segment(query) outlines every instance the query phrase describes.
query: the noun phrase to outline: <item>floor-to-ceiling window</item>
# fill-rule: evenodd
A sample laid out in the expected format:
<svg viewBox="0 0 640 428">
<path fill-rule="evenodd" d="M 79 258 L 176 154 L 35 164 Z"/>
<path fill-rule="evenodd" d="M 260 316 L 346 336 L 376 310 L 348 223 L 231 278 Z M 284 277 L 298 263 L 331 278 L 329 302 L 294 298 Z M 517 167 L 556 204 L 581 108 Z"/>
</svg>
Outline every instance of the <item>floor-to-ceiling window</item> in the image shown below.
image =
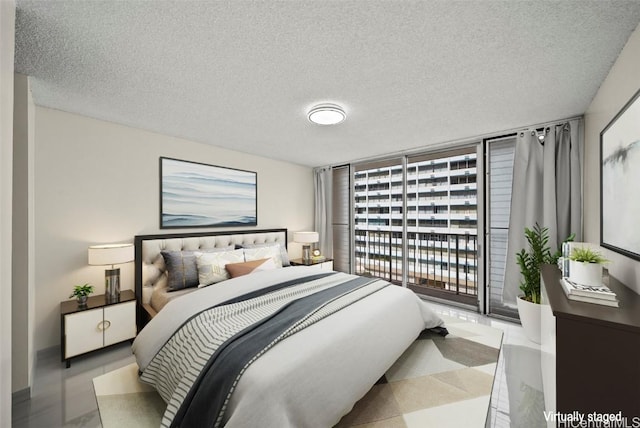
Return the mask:
<svg viewBox="0 0 640 428">
<path fill-rule="evenodd" d="M 503 299 L 506 258 L 509 251 L 507 244 L 509 229 L 516 134 L 510 134 L 486 139 L 463 148 L 443 152 L 419 154 L 351 165 L 349 171 L 351 193 L 348 202 L 342 201 L 352 214 L 350 228 L 349 252 L 352 256 L 349 267 L 351 273 L 379 277 L 410 288 L 419 293 L 479 306 L 482 311 L 496 315 L 517 318 L 517 308 Z"/>
<path fill-rule="evenodd" d="M 360 164 L 354 168 L 353 183 L 354 209 L 354 270 L 356 274 L 380 277 L 397 284 L 402 284 L 422 294 L 426 294 L 474 305 L 478 304 L 478 224 L 477 143 L 468 147 L 435 154 L 424 154 Z"/>
<path fill-rule="evenodd" d="M 354 273 L 361 275 L 369 275 L 385 279 L 397 284 L 402 284 L 403 272 L 402 246 L 404 197 L 404 182 L 403 161 L 402 157 L 378 162 L 367 163 L 358 165 L 354 168 L 353 184 L 354 206 Z"/>
<path fill-rule="evenodd" d="M 475 305 L 477 301 L 477 248 L 478 224 L 477 207 L 478 203 L 476 146 L 438 154 L 430 154 L 407 157 L 407 219 L 408 269 L 407 286 L 417 292 L 456 300 Z"/>
</svg>

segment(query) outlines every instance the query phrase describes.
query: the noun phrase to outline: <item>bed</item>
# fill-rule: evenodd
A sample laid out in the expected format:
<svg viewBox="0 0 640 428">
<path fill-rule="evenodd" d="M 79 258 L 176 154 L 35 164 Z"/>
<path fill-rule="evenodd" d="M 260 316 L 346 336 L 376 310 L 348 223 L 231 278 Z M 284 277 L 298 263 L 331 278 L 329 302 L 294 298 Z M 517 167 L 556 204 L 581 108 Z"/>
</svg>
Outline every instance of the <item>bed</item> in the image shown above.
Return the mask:
<svg viewBox="0 0 640 428">
<path fill-rule="evenodd" d="M 167 404 L 162 426 L 291 427 L 333 427 L 391 366 L 425 328 L 443 328 L 443 321 L 411 291 L 375 278 L 365 278 L 333 271 L 325 272 L 305 266 L 295 266 L 257 271 L 182 293 L 179 297 L 167 299 L 159 310 L 153 294 L 164 292 L 168 273 L 162 259 L 162 250 L 182 251 L 225 250 L 230 255 L 231 248 L 278 245 L 286 249 L 287 233 L 285 229 L 254 231 L 136 236 L 136 294 L 139 305 L 138 319 L 141 330 L 133 345 L 141 380 L 154 385 Z"/>
</svg>

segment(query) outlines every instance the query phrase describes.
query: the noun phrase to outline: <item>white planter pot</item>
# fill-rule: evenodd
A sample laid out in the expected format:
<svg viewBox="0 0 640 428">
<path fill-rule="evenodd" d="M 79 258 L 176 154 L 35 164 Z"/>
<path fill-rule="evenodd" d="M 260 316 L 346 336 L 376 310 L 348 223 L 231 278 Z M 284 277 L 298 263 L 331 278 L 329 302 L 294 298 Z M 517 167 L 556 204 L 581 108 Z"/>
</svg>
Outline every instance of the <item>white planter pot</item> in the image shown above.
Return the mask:
<svg viewBox="0 0 640 428">
<path fill-rule="evenodd" d="M 517 304 L 520 320 L 527 338 L 533 342 L 539 344 L 541 343 L 541 304 L 535 304 L 518 297 Z"/>
<path fill-rule="evenodd" d="M 569 276 L 570 280 L 576 283 L 589 286 L 598 286 L 602 285 L 603 268 L 602 264 L 594 263 L 579 262 L 571 260 L 569 268 Z"/>
</svg>

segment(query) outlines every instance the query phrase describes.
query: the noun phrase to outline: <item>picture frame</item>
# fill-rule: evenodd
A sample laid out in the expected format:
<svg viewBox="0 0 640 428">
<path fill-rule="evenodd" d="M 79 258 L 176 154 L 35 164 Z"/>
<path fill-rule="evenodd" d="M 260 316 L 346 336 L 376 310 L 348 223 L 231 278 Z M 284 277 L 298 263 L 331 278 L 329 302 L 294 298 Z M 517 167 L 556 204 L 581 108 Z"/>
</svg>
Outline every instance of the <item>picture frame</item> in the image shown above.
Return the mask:
<svg viewBox="0 0 640 428">
<path fill-rule="evenodd" d="M 257 173 L 255 172 L 160 156 L 160 229 L 219 227 L 257 226 Z"/>
<path fill-rule="evenodd" d="M 640 90 L 638 90 L 600 134 L 600 243 L 603 247 L 636 260 L 640 260 L 640 230 L 637 226 L 637 220 L 640 216 L 640 200 L 637 196 L 637 188 L 640 177 Z"/>
</svg>

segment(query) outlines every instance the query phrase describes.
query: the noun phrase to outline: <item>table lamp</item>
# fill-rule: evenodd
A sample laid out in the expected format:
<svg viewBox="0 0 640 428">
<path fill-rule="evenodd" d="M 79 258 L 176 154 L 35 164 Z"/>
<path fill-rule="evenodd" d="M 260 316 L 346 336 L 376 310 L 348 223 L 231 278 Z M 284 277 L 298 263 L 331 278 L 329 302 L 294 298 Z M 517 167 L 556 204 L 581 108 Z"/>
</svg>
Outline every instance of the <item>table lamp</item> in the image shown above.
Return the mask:
<svg viewBox="0 0 640 428">
<path fill-rule="evenodd" d="M 120 264 L 130 262 L 134 260 L 134 248 L 133 244 L 109 244 L 105 245 L 100 245 L 90 246 L 88 250 L 88 265 L 111 265 L 111 269 L 105 269 L 105 290 L 106 300 L 111 302 L 119 300 L 120 290 L 120 268 L 114 268 L 114 264 Z"/>
<path fill-rule="evenodd" d="M 294 232 L 294 242 L 301 243 L 303 244 L 302 250 L 302 258 L 304 262 L 309 262 L 311 259 L 311 244 L 315 243 L 319 241 L 319 234 L 316 232 Z"/>
</svg>

